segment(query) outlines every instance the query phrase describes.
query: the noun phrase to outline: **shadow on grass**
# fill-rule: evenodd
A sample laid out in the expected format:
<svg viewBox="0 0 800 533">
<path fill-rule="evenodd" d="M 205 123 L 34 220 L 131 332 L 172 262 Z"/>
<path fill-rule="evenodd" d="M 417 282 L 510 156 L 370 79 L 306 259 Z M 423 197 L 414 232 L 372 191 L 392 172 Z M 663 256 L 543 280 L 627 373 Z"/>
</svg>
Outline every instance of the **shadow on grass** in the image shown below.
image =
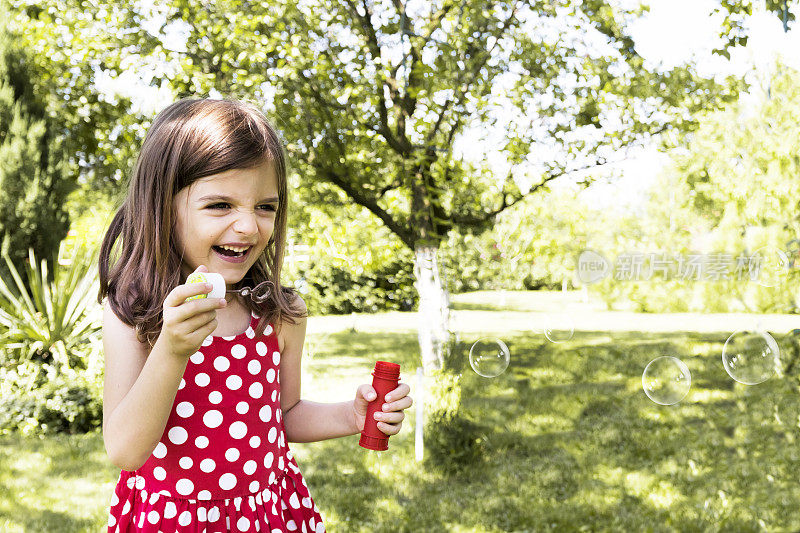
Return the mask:
<svg viewBox="0 0 800 533">
<path fill-rule="evenodd" d="M 800 503 L 800 491 L 793 480 L 799 464 L 800 406 L 792 377 L 774 378 L 758 387 L 739 386 L 725 372 L 719 355 L 729 332 L 643 335 L 639 332 L 578 332 L 570 341 L 553 345 L 539 336 L 514 335 L 504 339 L 513 357 L 507 372 L 491 380 L 474 374 L 466 360 L 472 338 L 453 348 L 454 366 L 461 372 L 463 415 L 486 426 L 481 460 L 458 473 L 448 473 L 429 463 L 414 463 L 411 441 L 392 452 L 403 458 L 378 475 L 370 474 L 363 457 L 350 446 L 334 441 L 314 450 L 307 460 L 310 481 L 334 531 L 539 531 L 543 530 L 634 531 L 723 531 L 798 530 L 800 521 L 795 510 Z M 674 355 L 689 365 L 693 380 L 690 395 L 675 406 L 661 406 L 650 401 L 641 390 L 641 374 L 649 361 L 662 355 Z M 343 349 L 367 358 L 377 350 L 417 350 L 414 335 L 365 334 L 358 342 L 340 335 L 330 353 Z M 341 474 L 342 464 L 349 473 Z"/>
</svg>

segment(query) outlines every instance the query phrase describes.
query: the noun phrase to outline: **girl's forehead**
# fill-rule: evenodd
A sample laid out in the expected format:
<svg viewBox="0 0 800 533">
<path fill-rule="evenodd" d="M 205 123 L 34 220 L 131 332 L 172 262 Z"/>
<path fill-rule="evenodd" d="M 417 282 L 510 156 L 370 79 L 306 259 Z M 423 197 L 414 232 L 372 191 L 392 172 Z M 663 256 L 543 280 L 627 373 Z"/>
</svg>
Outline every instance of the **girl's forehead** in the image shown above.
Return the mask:
<svg viewBox="0 0 800 533">
<path fill-rule="evenodd" d="M 200 178 L 190 184 L 188 193 L 193 196 L 202 195 L 215 192 L 228 191 L 247 192 L 251 191 L 255 193 L 268 194 L 276 194 L 278 189 L 277 178 L 271 165 L 260 165 L 262 166 L 246 169 L 233 169 L 217 174 Z"/>
</svg>

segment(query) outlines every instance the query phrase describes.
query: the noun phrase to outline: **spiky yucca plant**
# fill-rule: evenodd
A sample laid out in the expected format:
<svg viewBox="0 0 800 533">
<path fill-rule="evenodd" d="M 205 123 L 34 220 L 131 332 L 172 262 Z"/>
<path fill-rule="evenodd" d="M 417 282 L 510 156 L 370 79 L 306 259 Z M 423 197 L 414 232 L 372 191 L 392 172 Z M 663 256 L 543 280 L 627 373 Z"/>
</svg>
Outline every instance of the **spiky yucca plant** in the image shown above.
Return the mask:
<svg viewBox="0 0 800 533">
<path fill-rule="evenodd" d="M 4 364 L 13 360 L 31 360 L 35 356 L 57 367 L 71 366 L 71 358 L 85 353 L 93 344 L 93 339 L 97 338 L 101 329 L 102 310 L 96 301 L 99 285 L 96 260 L 98 248 L 88 249 L 75 247 L 66 269 L 55 266 L 53 281 L 49 281 L 47 261 L 36 262 L 33 250 L 29 248 L 29 261 L 26 266 L 30 285 L 30 294 L 24 285 L 22 279 L 6 253 L 2 254 L 18 290 L 12 293 L 7 282 L 0 277 L 0 355 L 3 359 L 0 364 Z"/>
</svg>

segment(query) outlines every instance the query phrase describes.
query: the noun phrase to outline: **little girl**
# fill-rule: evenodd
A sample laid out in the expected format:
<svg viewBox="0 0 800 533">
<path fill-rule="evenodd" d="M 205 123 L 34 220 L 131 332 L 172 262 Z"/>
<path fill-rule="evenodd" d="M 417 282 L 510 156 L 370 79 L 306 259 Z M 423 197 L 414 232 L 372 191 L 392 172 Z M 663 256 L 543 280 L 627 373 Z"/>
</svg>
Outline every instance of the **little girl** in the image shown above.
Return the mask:
<svg viewBox="0 0 800 533">
<path fill-rule="evenodd" d="M 101 245 L 99 303 L 107 296 L 103 319 L 105 362 L 103 437 L 110 460 L 122 470 L 111 501 L 108 532 L 140 532 L 320 532 L 326 530 L 287 442 L 308 442 L 357 434 L 364 428 L 368 402 L 377 397 L 370 384 L 359 385 L 353 401 L 331 404 L 300 400 L 300 365 L 307 315 L 304 302 L 292 289 L 279 285 L 285 245 L 288 197 L 284 149 L 276 132 L 256 106 L 232 100 L 180 100 L 157 114 L 141 148 L 124 203 L 115 215 Z M 405 409 L 412 405 L 408 385 L 402 383 L 385 397 L 387 402 L 375 416 L 380 430 L 390 436 L 400 431 Z M 188 274 L 199 271 L 221 273 L 229 291 L 224 299 L 204 297 L 212 288 L 203 283 L 185 283 Z M 254 292 L 236 290 L 255 286 L 276 288 L 253 299 Z"/>
</svg>

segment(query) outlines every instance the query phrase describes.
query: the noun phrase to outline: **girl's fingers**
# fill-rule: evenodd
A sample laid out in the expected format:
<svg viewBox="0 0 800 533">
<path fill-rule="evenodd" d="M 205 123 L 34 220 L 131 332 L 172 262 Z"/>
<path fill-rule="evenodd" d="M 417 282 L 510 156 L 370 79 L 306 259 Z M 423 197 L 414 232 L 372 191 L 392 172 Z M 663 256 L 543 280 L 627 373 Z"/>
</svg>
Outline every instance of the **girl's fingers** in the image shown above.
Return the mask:
<svg viewBox="0 0 800 533">
<path fill-rule="evenodd" d="M 398 433 L 402 429 L 400 424 L 395 425 L 382 422 L 378 422 L 377 427 L 380 431 L 387 435 L 394 435 Z"/>
<path fill-rule="evenodd" d="M 405 396 L 410 392 L 410 388 L 406 383 L 401 383 L 397 388 L 390 392 L 386 394 L 386 400 L 389 401 L 396 400 Z"/>
<path fill-rule="evenodd" d="M 391 412 L 387 413 L 377 412 L 374 414 L 376 420 L 390 424 L 396 424 L 403 421 L 406 415 L 401 411 L 397 412 Z"/>
<path fill-rule="evenodd" d="M 413 399 L 408 396 L 404 396 L 403 398 L 394 402 L 385 403 L 382 407 L 382 411 L 386 412 L 395 411 L 400 411 L 404 409 L 409 408 L 413 403 Z"/>
</svg>

